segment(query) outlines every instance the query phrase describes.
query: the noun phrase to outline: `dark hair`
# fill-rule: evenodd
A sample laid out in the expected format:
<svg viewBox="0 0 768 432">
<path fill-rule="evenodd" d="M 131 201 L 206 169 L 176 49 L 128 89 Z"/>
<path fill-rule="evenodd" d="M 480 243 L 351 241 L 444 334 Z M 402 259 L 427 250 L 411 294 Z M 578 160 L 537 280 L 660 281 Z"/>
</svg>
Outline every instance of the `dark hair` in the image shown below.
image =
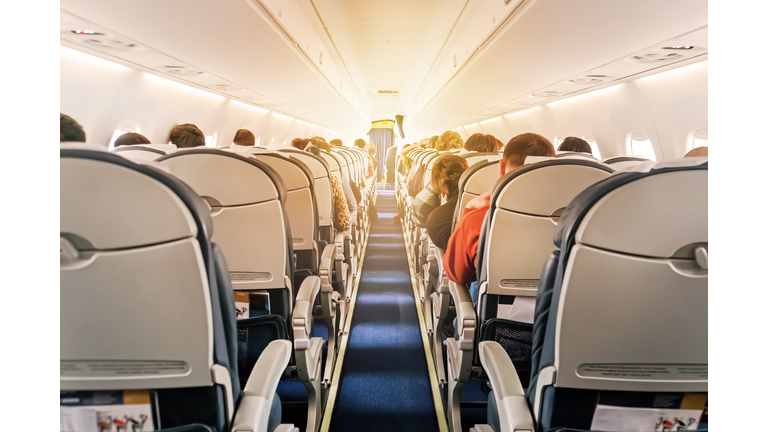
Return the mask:
<svg viewBox="0 0 768 432">
<path fill-rule="evenodd" d="M 462 157 L 457 155 L 447 154 L 437 158 L 435 163 L 432 168 L 431 183 L 434 190 L 439 193 L 447 195 L 448 199 L 452 199 L 458 192 L 458 183 L 462 174 L 468 167 L 466 160 Z"/>
<path fill-rule="evenodd" d="M 129 132 L 123 134 L 117 138 L 114 142 L 114 147 L 116 148 L 121 146 L 130 145 L 146 144 L 150 144 L 150 140 L 144 136 L 140 134 L 133 132 Z"/>
<path fill-rule="evenodd" d="M 517 164 L 522 166 L 527 156 L 547 156 L 551 157 L 555 156 L 555 151 L 553 146 L 549 140 L 542 136 L 534 133 L 525 133 L 513 137 L 506 145 L 503 155 L 504 162 L 508 164 L 510 160 L 516 159 Z"/>
<path fill-rule="evenodd" d="M 557 151 L 565 151 L 580 152 L 592 154 L 592 149 L 588 142 L 580 138 L 574 137 L 566 137 L 560 145 Z"/>
<path fill-rule="evenodd" d="M 339 139 L 332 139 L 329 144 L 335 146 L 343 146 L 343 142 Z"/>
<path fill-rule="evenodd" d="M 293 138 L 291 145 L 299 150 L 304 150 L 307 146 L 309 144 L 310 140 L 306 138 L 295 138 L 294 140 Z"/>
<path fill-rule="evenodd" d="M 497 151 L 497 146 L 495 142 L 495 138 L 491 135 L 484 135 L 480 133 L 475 133 L 468 138 L 464 144 L 464 149 L 470 151 L 493 153 Z"/>
<path fill-rule="evenodd" d="M 81 125 L 72 118 L 66 115 L 60 113 L 60 142 L 85 142 L 86 138 L 85 133 Z"/>
<path fill-rule="evenodd" d="M 364 149 L 366 148 L 367 144 L 365 140 L 361 138 L 359 138 L 354 141 L 354 145 L 359 148 Z"/>
<path fill-rule="evenodd" d="M 250 131 L 246 129 L 239 129 L 236 134 L 233 140 L 233 144 L 244 146 L 255 146 L 255 135 Z"/>
<path fill-rule="evenodd" d="M 187 123 L 188 124 L 181 124 L 174 127 L 170 132 L 169 140 L 179 148 L 190 148 L 194 147 L 205 146 L 205 136 L 201 130 L 196 125 Z"/>
</svg>

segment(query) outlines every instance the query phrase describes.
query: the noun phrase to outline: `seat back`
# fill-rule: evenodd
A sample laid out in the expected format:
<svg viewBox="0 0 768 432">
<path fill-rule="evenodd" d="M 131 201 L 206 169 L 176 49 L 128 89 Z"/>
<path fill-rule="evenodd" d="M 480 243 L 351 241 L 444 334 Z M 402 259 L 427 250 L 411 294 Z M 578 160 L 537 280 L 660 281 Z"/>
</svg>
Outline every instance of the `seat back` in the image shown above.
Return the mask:
<svg viewBox="0 0 768 432">
<path fill-rule="evenodd" d="M 640 157 L 630 156 L 619 156 L 605 159 L 601 161 L 603 164 L 610 165 L 615 171 L 624 170 L 622 169 L 633 167 L 641 163 L 649 161 L 649 159 Z"/>
<path fill-rule="evenodd" d="M 458 199 L 452 222 L 452 231 L 460 218 L 467 203 L 476 197 L 493 189 L 494 184 L 499 180 L 499 160 L 495 160 L 476 163 L 462 173 L 458 185 Z"/>
<path fill-rule="evenodd" d="M 462 155 L 470 168 L 476 164 L 483 162 L 490 161 L 497 161 L 501 159 L 502 155 L 494 153 L 470 152 Z"/>
<path fill-rule="evenodd" d="M 359 166 L 358 161 L 356 157 L 352 152 L 345 148 L 336 148 L 335 151 L 336 154 L 342 156 L 346 162 L 347 172 L 349 173 L 350 181 L 354 182 L 355 184 L 359 184 L 360 178 Z"/>
<path fill-rule="evenodd" d="M 278 153 L 287 155 L 292 159 L 299 160 L 307 166 L 312 174 L 314 183 L 315 201 L 317 205 L 318 221 L 321 232 L 321 237 L 327 241 L 331 240 L 329 232 L 332 230 L 333 218 L 333 199 L 330 181 L 331 170 L 325 159 L 321 157 L 308 152 L 290 148 L 280 149 Z"/>
<path fill-rule="evenodd" d="M 644 420 L 653 427 L 668 416 L 685 419 L 689 429 L 694 429 L 706 402 L 708 361 L 707 318 L 708 173 L 706 159 L 659 163 L 644 172 L 618 173 L 580 193 L 565 210 L 555 237 L 555 246 L 562 248 L 552 255 L 545 268 L 536 308 L 533 347 L 534 385 L 529 387 L 528 398 L 534 405 L 534 413 L 544 428 L 563 426 L 598 429 L 594 424 L 606 409 L 619 405 L 625 408 L 656 409 L 655 417 Z M 564 412 L 571 401 L 578 401 L 581 413 Z"/>
<path fill-rule="evenodd" d="M 60 388 L 62 392 L 151 389 L 159 408 L 160 422 L 164 428 L 199 422 L 224 431 L 241 393 L 237 373 L 237 343 L 233 294 L 225 274 L 227 266 L 220 251 L 211 241 L 213 226 L 208 208 L 202 199 L 184 183 L 156 168 L 137 164 L 110 152 L 67 148 L 62 147 L 60 154 L 60 291 Z"/>
<path fill-rule="evenodd" d="M 235 290 L 243 291 L 268 290 L 271 313 L 279 315 L 285 319 L 289 318 L 295 293 L 293 289 L 293 255 L 291 230 L 285 208 L 287 192 L 282 180 L 272 168 L 256 160 L 231 152 L 217 149 L 197 148 L 177 152 L 159 159 L 159 163 L 168 167 L 171 173 L 189 185 L 208 203 L 215 228 L 214 240 L 219 244 L 227 257 L 232 284 Z"/>
<path fill-rule="evenodd" d="M 176 150 L 176 146 L 172 144 L 168 145 L 168 144 L 161 145 L 155 144 L 147 144 L 143 145 L 139 145 L 121 146 L 113 149 L 112 152 L 119 154 L 121 156 L 137 162 L 153 161 Z"/>
</svg>

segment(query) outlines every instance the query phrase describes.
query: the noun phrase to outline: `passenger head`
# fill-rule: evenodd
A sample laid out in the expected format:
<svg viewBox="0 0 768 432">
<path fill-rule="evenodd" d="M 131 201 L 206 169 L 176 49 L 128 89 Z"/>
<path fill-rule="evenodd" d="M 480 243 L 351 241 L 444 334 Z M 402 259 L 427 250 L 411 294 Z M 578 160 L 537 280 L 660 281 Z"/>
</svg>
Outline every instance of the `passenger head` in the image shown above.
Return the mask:
<svg viewBox="0 0 768 432">
<path fill-rule="evenodd" d="M 438 157 L 432 169 L 431 181 L 432 187 L 438 193 L 447 197 L 447 199 L 452 199 L 458 192 L 458 183 L 462 174 L 468 167 L 466 160 L 462 156 L 448 154 Z"/>
<path fill-rule="evenodd" d="M 86 140 L 85 133 L 81 125 L 72 118 L 66 115 L 60 113 L 60 142 L 85 142 Z"/>
<path fill-rule="evenodd" d="M 317 147 L 323 150 L 330 151 L 331 151 L 331 147 L 325 139 L 321 137 L 312 137 L 310 140 L 313 146 Z"/>
<path fill-rule="evenodd" d="M 413 164 L 413 160 L 409 157 L 404 155 L 403 160 L 403 164 L 402 164 L 404 172 L 407 173 L 409 172 Z"/>
<path fill-rule="evenodd" d="M 329 144 L 332 146 L 341 147 L 343 146 L 343 142 L 339 139 L 332 139 Z"/>
<path fill-rule="evenodd" d="M 128 132 L 119 136 L 114 142 L 114 147 L 116 148 L 121 146 L 130 145 L 150 144 L 150 140 L 144 136 L 140 134 L 132 132 Z"/>
<path fill-rule="evenodd" d="M 580 152 L 592 154 L 592 150 L 590 145 L 584 140 L 580 138 L 570 136 L 565 138 L 558 148 L 558 151 L 563 151 Z"/>
<path fill-rule="evenodd" d="M 239 129 L 236 134 L 233 140 L 233 144 L 243 146 L 255 146 L 255 135 L 250 131 L 246 129 Z"/>
<path fill-rule="evenodd" d="M 435 148 L 436 150 L 440 151 L 444 151 L 454 149 L 458 149 L 463 148 L 464 142 L 460 135 L 456 131 L 449 130 L 440 135 L 439 142 Z"/>
<path fill-rule="evenodd" d="M 429 139 L 427 143 L 427 148 L 430 148 L 435 149 L 437 146 L 440 140 L 440 137 L 436 135 L 429 138 Z"/>
<path fill-rule="evenodd" d="M 365 150 L 367 146 L 368 145 L 364 139 L 360 138 L 359 138 L 354 141 L 354 145 L 359 148 Z"/>
<path fill-rule="evenodd" d="M 497 146 L 495 142 L 495 138 L 491 135 L 484 135 L 480 133 L 476 133 L 471 135 L 464 144 L 464 149 L 468 151 L 486 152 L 491 153 L 495 153 Z"/>
<path fill-rule="evenodd" d="M 292 140 L 291 145 L 295 148 L 302 151 L 306 149 L 308 144 L 310 143 L 310 140 L 305 138 L 296 138 Z"/>
<path fill-rule="evenodd" d="M 376 153 L 376 147 L 374 144 L 370 144 L 367 146 L 367 150 L 369 154 L 371 157 L 375 157 Z"/>
<path fill-rule="evenodd" d="M 491 140 L 494 144 L 495 148 L 493 151 L 494 153 L 498 153 L 504 150 L 504 143 L 493 135 L 487 135 L 485 136 L 490 137 Z"/>
<path fill-rule="evenodd" d="M 202 146 L 205 146 L 205 137 L 203 133 L 196 125 L 187 123 L 188 124 L 181 124 L 174 127 L 170 132 L 169 140 L 179 148 L 190 148 Z"/>
<path fill-rule="evenodd" d="M 513 137 L 507 144 L 503 153 L 503 158 L 500 164 L 500 174 L 503 175 L 513 169 L 523 165 L 528 156 L 555 157 L 555 149 L 549 140 L 542 136 L 534 133 L 525 133 Z"/>
<path fill-rule="evenodd" d="M 687 153 L 684 157 L 708 157 L 708 147 L 704 146 L 700 147 L 698 147 L 693 149 Z"/>
</svg>

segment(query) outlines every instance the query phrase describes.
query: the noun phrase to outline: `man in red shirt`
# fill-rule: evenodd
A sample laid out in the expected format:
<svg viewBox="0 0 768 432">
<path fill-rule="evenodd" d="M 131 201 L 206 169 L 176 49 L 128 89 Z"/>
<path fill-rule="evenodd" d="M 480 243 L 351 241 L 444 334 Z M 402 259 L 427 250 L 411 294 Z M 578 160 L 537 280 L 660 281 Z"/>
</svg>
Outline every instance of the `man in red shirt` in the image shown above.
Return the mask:
<svg viewBox="0 0 768 432">
<path fill-rule="evenodd" d="M 476 283 L 477 279 L 476 271 L 478 242 L 483 221 L 490 205 L 491 191 L 472 199 L 467 205 L 449 240 L 444 257 L 444 268 L 449 279 L 459 284 L 474 285 L 469 289 L 474 304 L 476 304 L 478 287 Z M 555 157 L 555 150 L 550 141 L 540 135 L 532 133 L 525 133 L 514 137 L 507 144 L 504 150 L 502 159 L 499 164 L 501 176 L 524 164 L 527 156 Z"/>
</svg>

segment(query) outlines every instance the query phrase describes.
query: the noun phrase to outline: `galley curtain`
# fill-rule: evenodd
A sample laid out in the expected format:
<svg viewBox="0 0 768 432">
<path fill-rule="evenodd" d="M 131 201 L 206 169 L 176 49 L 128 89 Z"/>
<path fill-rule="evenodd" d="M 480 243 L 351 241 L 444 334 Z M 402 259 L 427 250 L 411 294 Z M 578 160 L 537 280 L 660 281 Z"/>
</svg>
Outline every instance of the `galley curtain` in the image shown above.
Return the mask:
<svg viewBox="0 0 768 432">
<path fill-rule="evenodd" d="M 394 133 L 392 128 L 372 128 L 369 132 L 369 143 L 376 145 L 376 157 L 379 161 L 379 165 L 377 181 L 381 181 L 384 177 L 386 157 L 386 152 L 390 147 L 394 145 Z"/>
</svg>

